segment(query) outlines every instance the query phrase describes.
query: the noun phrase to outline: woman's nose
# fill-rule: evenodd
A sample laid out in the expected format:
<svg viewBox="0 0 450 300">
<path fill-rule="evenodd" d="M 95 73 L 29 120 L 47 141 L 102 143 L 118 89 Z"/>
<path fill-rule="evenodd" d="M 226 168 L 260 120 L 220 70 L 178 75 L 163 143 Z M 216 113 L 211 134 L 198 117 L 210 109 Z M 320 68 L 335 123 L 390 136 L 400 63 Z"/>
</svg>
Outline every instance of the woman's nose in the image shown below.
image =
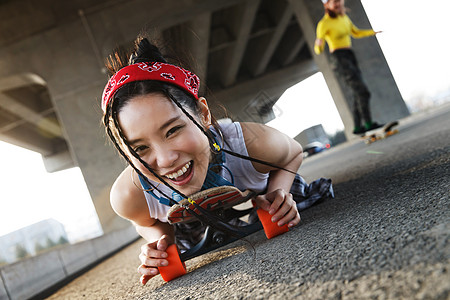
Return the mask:
<svg viewBox="0 0 450 300">
<path fill-rule="evenodd" d="M 174 166 L 178 158 L 178 153 L 175 151 L 168 149 L 161 149 L 158 152 L 156 156 L 156 161 L 158 168 L 158 169 L 169 168 Z"/>
</svg>

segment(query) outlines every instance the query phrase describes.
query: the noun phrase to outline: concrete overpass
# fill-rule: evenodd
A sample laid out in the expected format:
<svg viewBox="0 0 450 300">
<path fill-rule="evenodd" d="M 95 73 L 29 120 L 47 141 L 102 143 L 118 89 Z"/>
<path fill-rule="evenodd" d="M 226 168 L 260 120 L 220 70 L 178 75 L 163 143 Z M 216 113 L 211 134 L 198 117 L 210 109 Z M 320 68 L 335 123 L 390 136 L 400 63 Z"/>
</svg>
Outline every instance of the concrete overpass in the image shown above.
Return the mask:
<svg viewBox="0 0 450 300">
<path fill-rule="evenodd" d="M 76 166 L 80 167 L 92 198 L 104 231 L 109 232 L 125 227 L 128 223 L 116 216 L 109 205 L 110 186 L 124 166 L 111 146 L 106 141 L 104 130 L 100 124 L 101 114 L 99 99 L 107 78 L 103 65 L 104 58 L 116 47 L 129 47 L 139 32 L 144 32 L 172 48 L 174 54 L 192 65 L 191 69 L 201 77 L 203 92 L 211 102 L 223 104 L 236 120 L 264 122 L 270 119 L 273 105 L 287 88 L 319 71 L 323 73 L 345 126 L 348 135 L 352 128 L 349 97 L 331 70 L 326 55 L 317 56 L 312 54 L 316 24 L 323 14 L 322 1 L 290 0 L 185 0 L 181 1 L 133 0 L 81 0 L 67 1 L 45 0 L 18 0 L 0 2 L 0 139 L 41 153 L 47 170 L 52 172 Z M 368 38 L 355 43 L 355 49 L 366 81 L 373 94 L 371 105 L 375 119 L 384 122 L 408 115 L 408 111 L 401 97 L 376 39 Z M 346 5 L 351 9 L 349 15 L 360 28 L 371 27 L 359 0 L 347 0 Z"/>
</svg>

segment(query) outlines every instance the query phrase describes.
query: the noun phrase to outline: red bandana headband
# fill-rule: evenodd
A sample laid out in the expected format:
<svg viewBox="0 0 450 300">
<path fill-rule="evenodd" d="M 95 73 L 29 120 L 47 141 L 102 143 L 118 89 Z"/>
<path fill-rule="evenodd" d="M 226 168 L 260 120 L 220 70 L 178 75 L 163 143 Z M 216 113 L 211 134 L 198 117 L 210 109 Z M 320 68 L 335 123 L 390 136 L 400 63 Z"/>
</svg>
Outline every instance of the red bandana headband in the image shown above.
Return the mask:
<svg viewBox="0 0 450 300">
<path fill-rule="evenodd" d="M 104 113 L 108 104 L 114 96 L 118 89 L 119 89 L 124 85 L 131 82 L 149 80 L 155 80 L 170 83 L 175 85 L 186 91 L 197 99 L 198 99 L 198 91 L 200 83 L 199 78 L 194 73 L 177 66 L 159 62 L 143 62 L 124 67 L 110 78 L 103 92 L 101 106 Z"/>
</svg>

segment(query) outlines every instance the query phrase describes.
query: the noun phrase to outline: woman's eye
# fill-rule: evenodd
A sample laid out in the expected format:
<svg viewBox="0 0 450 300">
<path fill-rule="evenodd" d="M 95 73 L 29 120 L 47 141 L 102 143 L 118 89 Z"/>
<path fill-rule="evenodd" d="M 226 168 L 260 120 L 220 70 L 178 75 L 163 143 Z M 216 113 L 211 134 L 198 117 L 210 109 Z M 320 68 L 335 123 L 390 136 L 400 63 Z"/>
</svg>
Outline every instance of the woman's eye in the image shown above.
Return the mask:
<svg viewBox="0 0 450 300">
<path fill-rule="evenodd" d="M 149 148 L 146 146 L 138 146 L 133 149 L 137 154 L 143 153 L 142 152 L 147 149 Z"/>
<path fill-rule="evenodd" d="M 181 126 L 176 126 L 174 127 L 169 130 L 168 131 L 166 135 L 166 137 L 168 137 L 175 133 L 183 127 Z"/>
</svg>

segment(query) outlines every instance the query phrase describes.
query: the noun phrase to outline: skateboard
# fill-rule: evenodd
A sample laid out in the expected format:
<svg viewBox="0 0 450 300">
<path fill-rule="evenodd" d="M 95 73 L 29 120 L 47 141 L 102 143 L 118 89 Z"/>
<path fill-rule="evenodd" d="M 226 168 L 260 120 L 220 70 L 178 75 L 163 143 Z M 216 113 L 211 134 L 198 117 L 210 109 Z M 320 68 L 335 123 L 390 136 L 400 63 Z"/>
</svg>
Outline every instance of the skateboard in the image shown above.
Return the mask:
<svg viewBox="0 0 450 300">
<path fill-rule="evenodd" d="M 397 128 L 393 128 L 399 124 L 399 122 L 397 121 L 392 121 L 383 126 L 383 127 L 368 131 L 360 138 L 363 139 L 366 144 L 370 144 L 379 140 L 382 139 L 386 138 L 399 132 Z"/>
<path fill-rule="evenodd" d="M 289 231 L 287 224 L 279 226 L 271 221 L 271 215 L 266 211 L 259 209 L 257 211 L 259 222 L 254 223 L 241 226 L 233 226 L 228 223 L 230 220 L 248 215 L 254 208 L 250 208 L 239 210 L 233 207 L 249 200 L 257 195 L 257 193 L 249 190 L 243 192 L 232 186 L 222 186 L 208 189 L 194 194 L 172 206 L 168 212 L 167 217 L 170 224 L 189 222 L 197 220 L 185 207 L 186 206 L 197 214 L 202 214 L 202 209 L 206 210 L 219 220 L 229 224 L 228 226 L 236 233 L 235 236 L 230 236 L 221 231 L 209 226 L 206 227 L 202 240 L 193 247 L 185 252 L 181 253 L 175 243 L 170 245 L 166 251 L 168 255 L 167 259 L 169 263 L 168 266 L 158 267 L 160 273 L 163 279 L 167 282 L 186 274 L 186 267 L 184 262 L 192 258 L 209 252 L 263 229 L 268 239 Z M 192 203 L 194 202 L 202 208 L 200 210 Z"/>
</svg>

